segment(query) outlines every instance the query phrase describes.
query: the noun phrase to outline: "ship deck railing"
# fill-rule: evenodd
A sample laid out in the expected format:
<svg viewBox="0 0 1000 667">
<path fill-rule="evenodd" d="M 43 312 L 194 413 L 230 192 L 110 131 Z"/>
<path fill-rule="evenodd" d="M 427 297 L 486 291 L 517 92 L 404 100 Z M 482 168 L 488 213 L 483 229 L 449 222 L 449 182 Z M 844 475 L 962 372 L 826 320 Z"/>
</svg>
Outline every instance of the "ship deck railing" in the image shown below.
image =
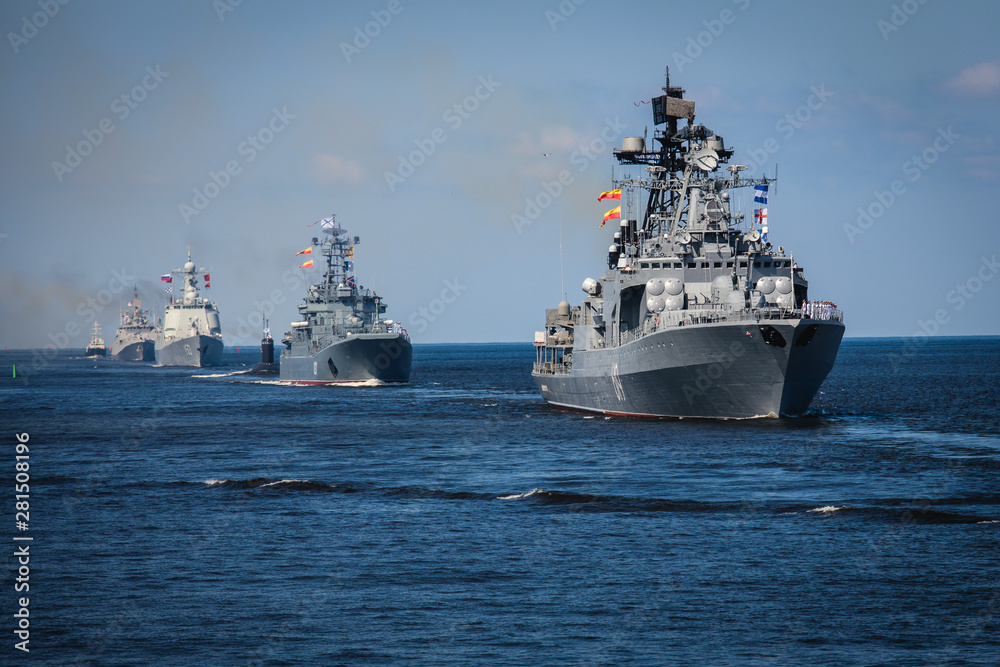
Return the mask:
<svg viewBox="0 0 1000 667">
<path fill-rule="evenodd" d="M 843 322 L 843 312 L 830 306 L 812 304 L 806 308 L 787 309 L 778 307 L 767 307 L 737 311 L 717 310 L 696 310 L 678 311 L 676 315 L 672 313 L 662 313 L 656 318 L 649 318 L 641 327 L 620 333 L 618 345 L 623 345 L 654 333 L 686 326 L 732 322 L 753 322 L 800 319 Z"/>
</svg>

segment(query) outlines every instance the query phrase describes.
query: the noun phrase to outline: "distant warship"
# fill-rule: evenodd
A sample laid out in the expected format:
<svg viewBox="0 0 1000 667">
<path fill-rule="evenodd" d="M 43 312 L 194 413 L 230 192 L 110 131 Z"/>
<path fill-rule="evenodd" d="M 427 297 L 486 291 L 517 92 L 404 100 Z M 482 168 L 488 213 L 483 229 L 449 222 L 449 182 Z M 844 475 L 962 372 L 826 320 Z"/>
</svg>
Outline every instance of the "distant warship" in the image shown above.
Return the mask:
<svg viewBox="0 0 1000 667">
<path fill-rule="evenodd" d="M 173 275 L 183 279 L 183 296 L 173 300 L 166 306 L 162 326 L 158 333 L 154 347 L 156 364 L 160 366 L 192 366 L 196 367 L 217 365 L 222 362 L 223 342 L 219 313 L 215 303 L 198 296 L 198 274 L 204 275 L 209 288 L 209 276 L 204 268 L 196 270 L 189 251 L 187 261 L 182 269 L 176 269 L 162 278 L 166 282 L 173 283 Z"/>
<path fill-rule="evenodd" d="M 280 356 L 280 381 L 295 384 L 330 384 L 376 380 L 384 382 L 407 382 L 410 378 L 412 350 L 408 334 L 399 323 L 381 319 L 380 315 L 386 311 L 386 306 L 379 295 L 356 284 L 354 277 L 346 275 L 353 262 L 354 246 L 360 242 L 359 236 L 349 237 L 332 216 L 319 222 L 326 239 L 313 238 L 311 246 L 300 254 L 312 254 L 317 247 L 327 263 L 322 281 L 309 286 L 304 303 L 298 306 L 302 320 L 292 323 L 282 342 L 287 346 Z M 312 266 L 311 260 L 304 265 Z"/>
<path fill-rule="evenodd" d="M 155 361 L 155 340 L 157 333 L 150 319 L 150 313 L 141 309 L 142 303 L 136 290 L 132 299 L 128 304 L 129 309 L 121 313 L 121 324 L 117 330 L 111 349 L 112 358 L 121 361 Z"/>
<path fill-rule="evenodd" d="M 766 204 L 769 178 L 742 178 L 743 165 L 727 165 L 728 176 L 717 171 L 734 154 L 711 129 L 694 123 L 694 102 L 683 98 L 683 89 L 670 86 L 668 71 L 664 94 L 651 100 L 654 124 L 653 146 L 646 146 L 645 137 L 626 137 L 614 153 L 623 168 L 612 189 L 598 198 L 620 200 L 623 205 L 609 211 L 604 218 L 621 220 L 608 254 L 608 271 L 598 280 L 589 277 L 582 285 L 587 295 L 580 307 L 571 308 L 566 300 L 546 312 L 545 330 L 535 334 L 536 359 L 532 375 L 545 400 L 552 406 L 622 416 L 736 418 L 803 415 L 834 363 L 844 331 L 843 316 L 833 303 L 809 301 L 808 283 L 791 254 L 767 241 L 766 208 L 758 209 L 748 226 L 729 195 L 734 189 L 754 187 L 755 202 Z M 642 214 L 634 218 L 629 215 L 633 200 Z"/>
<path fill-rule="evenodd" d="M 100 329 L 97 322 L 95 321 L 91 339 L 85 351 L 85 357 L 105 357 L 107 352 L 105 342 L 100 335 Z"/>
</svg>

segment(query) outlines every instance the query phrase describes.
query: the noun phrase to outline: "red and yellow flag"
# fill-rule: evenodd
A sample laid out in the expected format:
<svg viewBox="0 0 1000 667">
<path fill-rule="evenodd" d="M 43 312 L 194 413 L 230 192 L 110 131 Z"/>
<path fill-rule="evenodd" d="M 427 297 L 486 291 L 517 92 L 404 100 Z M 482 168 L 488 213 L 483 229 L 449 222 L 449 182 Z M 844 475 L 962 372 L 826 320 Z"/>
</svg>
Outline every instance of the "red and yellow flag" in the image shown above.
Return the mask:
<svg viewBox="0 0 1000 667">
<path fill-rule="evenodd" d="M 608 220 L 617 218 L 620 219 L 621 215 L 621 205 L 615 208 L 610 210 L 605 214 L 602 222 L 599 228 L 604 226 L 604 225 Z"/>
<path fill-rule="evenodd" d="M 310 255 L 314 252 L 312 246 L 309 247 L 297 253 L 296 252 L 296 256 L 303 255 Z"/>
<path fill-rule="evenodd" d="M 606 199 L 621 200 L 621 188 L 620 188 L 604 192 L 599 196 L 598 201 Z"/>
<path fill-rule="evenodd" d="M 298 267 L 301 268 L 309 268 L 313 267 L 313 260 L 310 259 Z"/>
</svg>

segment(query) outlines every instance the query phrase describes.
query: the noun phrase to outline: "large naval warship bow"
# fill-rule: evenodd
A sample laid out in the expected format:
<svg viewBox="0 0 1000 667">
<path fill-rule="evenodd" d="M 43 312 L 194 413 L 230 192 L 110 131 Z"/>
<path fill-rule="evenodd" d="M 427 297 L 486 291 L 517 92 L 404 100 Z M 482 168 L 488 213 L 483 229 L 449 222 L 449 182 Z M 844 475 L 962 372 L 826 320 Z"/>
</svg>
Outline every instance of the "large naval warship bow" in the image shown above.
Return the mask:
<svg viewBox="0 0 1000 667">
<path fill-rule="evenodd" d="M 158 333 L 154 347 L 156 365 L 164 366 L 190 366 L 197 367 L 217 365 L 221 363 L 223 348 L 223 339 L 218 309 L 215 303 L 199 296 L 198 280 L 200 275 L 205 277 L 205 288 L 209 287 L 210 274 L 203 268 L 196 270 L 189 248 L 187 261 L 182 269 L 176 269 L 161 279 L 172 284 L 174 277 L 180 278 L 182 285 L 182 295 L 172 299 L 165 309 L 162 328 Z"/>
<path fill-rule="evenodd" d="M 683 98 L 683 89 L 670 86 L 668 71 L 664 94 L 651 100 L 654 120 L 653 145 L 647 147 L 645 137 L 626 137 L 614 155 L 622 166 L 613 188 L 601 198 L 621 199 L 623 206 L 608 212 L 604 220 L 621 218 L 608 255 L 608 271 L 598 280 L 589 277 L 582 285 L 588 296 L 574 309 L 565 301 L 546 312 L 546 328 L 535 335 L 536 358 L 532 375 L 546 401 L 552 406 L 624 416 L 733 418 L 803 415 L 834 363 L 844 331 L 842 314 L 833 303 L 810 301 L 803 270 L 786 251 L 767 240 L 766 209 L 757 209 L 754 221 L 747 221 L 731 198 L 731 191 L 753 187 L 756 201 L 765 203 L 770 178 L 742 177 L 745 166 L 731 165 L 719 170 L 734 155 L 719 135 L 694 121 L 694 102 Z M 642 214 L 630 216 L 633 200 Z"/>
<path fill-rule="evenodd" d="M 300 321 L 292 323 L 282 342 L 287 346 L 280 356 L 280 381 L 295 384 L 335 384 L 374 381 L 390 383 L 409 382 L 411 367 L 412 349 L 408 334 L 398 322 L 381 318 L 387 307 L 378 294 L 359 285 L 348 272 L 353 266 L 354 246 L 360 242 L 359 236 L 350 237 L 331 216 L 320 221 L 323 238 L 312 238 L 312 245 L 301 253 L 312 255 L 316 248 L 326 262 L 322 281 L 309 286 L 304 302 L 299 305 Z M 310 259 L 304 266 L 313 264 Z"/>
</svg>

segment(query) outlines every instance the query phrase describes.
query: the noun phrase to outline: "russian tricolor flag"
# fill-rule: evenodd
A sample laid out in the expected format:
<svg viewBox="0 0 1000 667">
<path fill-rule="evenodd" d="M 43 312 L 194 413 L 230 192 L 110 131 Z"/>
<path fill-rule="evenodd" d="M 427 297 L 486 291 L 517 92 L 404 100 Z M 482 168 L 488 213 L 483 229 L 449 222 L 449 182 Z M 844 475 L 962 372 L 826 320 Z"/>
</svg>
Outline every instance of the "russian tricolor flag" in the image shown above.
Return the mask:
<svg viewBox="0 0 1000 667">
<path fill-rule="evenodd" d="M 168 283 L 172 283 L 172 278 L 170 274 L 165 275 L 161 276 L 161 281 Z"/>
</svg>

